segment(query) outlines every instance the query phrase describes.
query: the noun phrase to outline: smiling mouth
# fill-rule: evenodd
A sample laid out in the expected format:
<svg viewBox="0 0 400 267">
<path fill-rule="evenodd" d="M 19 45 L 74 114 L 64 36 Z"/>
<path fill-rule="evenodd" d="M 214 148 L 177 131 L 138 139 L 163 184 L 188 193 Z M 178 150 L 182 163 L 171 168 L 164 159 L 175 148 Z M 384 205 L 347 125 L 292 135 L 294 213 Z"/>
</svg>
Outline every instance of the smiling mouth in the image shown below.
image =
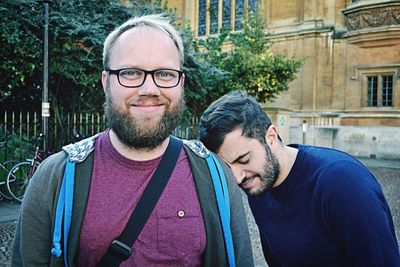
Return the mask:
<svg viewBox="0 0 400 267">
<path fill-rule="evenodd" d="M 150 108 L 162 106 L 162 104 L 150 104 L 142 105 L 138 104 L 140 105 L 133 105 L 131 106 L 142 108 Z"/>
<path fill-rule="evenodd" d="M 132 107 L 146 111 L 158 110 L 160 107 L 164 106 L 164 104 L 159 102 L 140 102 L 136 103 L 132 103 L 131 105 Z"/>
<path fill-rule="evenodd" d="M 256 177 L 257 176 L 252 176 L 250 177 L 245 177 L 239 185 L 239 187 L 241 187 L 243 189 L 248 189 L 250 186 L 252 182 Z"/>
</svg>

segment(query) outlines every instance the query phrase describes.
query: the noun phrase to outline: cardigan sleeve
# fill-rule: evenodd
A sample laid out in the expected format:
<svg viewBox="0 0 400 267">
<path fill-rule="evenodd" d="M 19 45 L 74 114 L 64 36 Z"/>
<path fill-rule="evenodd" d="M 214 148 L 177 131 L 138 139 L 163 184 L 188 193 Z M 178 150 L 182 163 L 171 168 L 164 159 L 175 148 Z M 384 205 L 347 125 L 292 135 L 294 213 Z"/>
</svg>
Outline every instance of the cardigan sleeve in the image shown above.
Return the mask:
<svg viewBox="0 0 400 267">
<path fill-rule="evenodd" d="M 19 217 L 13 242 L 12 261 L 12 266 L 51 266 L 52 233 L 53 227 L 53 213 L 54 205 L 61 179 L 57 179 L 57 176 L 62 177 L 63 169 L 63 163 L 65 160 L 65 152 L 60 152 L 46 159 L 39 167 L 30 181 L 22 203 L 20 209 Z"/>
</svg>

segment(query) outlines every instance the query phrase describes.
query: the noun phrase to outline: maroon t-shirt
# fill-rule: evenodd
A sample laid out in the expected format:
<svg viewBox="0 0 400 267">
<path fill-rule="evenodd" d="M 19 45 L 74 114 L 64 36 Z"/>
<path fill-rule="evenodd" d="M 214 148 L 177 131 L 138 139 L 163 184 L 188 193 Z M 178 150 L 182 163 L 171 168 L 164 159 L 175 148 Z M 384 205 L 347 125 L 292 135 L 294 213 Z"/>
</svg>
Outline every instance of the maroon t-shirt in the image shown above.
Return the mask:
<svg viewBox="0 0 400 267">
<path fill-rule="evenodd" d="M 111 242 L 120 235 L 139 199 L 162 157 L 145 161 L 136 161 L 128 159 L 117 152 L 111 143 L 108 130 L 97 138 L 95 143 L 93 172 L 87 206 L 80 235 L 78 259 L 78 266 L 95 266 L 106 251 Z M 200 266 L 202 262 L 202 256 L 205 250 L 206 242 L 205 228 L 201 210 L 193 178 L 185 151 L 182 149 L 176 166 L 169 181 L 149 219 L 134 244 L 132 254 L 129 259 L 123 262 L 120 266 Z"/>
</svg>

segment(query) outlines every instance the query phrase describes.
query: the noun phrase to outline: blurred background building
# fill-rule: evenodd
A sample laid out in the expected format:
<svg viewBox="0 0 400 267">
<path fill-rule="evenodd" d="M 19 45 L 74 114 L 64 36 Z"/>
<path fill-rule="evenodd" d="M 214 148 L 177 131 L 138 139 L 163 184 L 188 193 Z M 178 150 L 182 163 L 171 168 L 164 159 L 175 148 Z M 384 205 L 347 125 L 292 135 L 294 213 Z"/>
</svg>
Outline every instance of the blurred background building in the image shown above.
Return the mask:
<svg viewBox="0 0 400 267">
<path fill-rule="evenodd" d="M 196 37 L 201 38 L 217 34 L 223 25 L 238 32 L 242 27 L 241 23 L 249 10 L 258 11 L 265 17 L 273 52 L 304 59 L 305 63 L 290 86 L 289 91 L 283 93 L 273 102 L 264 103 L 265 108 L 269 113 L 280 130 L 281 135 L 286 143 L 303 143 L 331 147 L 343 150 L 359 157 L 365 157 L 391 159 L 400 159 L 400 1 L 376 0 L 199 0 L 168 0 L 168 7 L 176 9 L 177 13 L 190 23 Z"/>
</svg>

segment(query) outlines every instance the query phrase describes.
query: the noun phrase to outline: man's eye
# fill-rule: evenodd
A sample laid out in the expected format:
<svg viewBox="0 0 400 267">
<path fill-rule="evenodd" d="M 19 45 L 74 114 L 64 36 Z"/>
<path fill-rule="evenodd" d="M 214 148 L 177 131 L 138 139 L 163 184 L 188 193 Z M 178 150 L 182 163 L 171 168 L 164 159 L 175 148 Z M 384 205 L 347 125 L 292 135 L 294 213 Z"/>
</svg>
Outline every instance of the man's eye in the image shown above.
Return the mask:
<svg viewBox="0 0 400 267">
<path fill-rule="evenodd" d="M 241 164 L 247 164 L 251 161 L 248 159 L 244 160 L 242 160 L 237 163 Z"/>
<path fill-rule="evenodd" d="M 174 78 L 176 76 L 174 72 L 170 71 L 160 71 L 156 73 L 156 77 L 157 76 L 161 78 L 166 79 Z"/>
<path fill-rule="evenodd" d="M 139 77 L 141 76 L 141 72 L 136 70 L 125 70 L 120 72 L 120 76 L 124 77 L 125 78 L 130 78 L 130 79 Z"/>
</svg>

